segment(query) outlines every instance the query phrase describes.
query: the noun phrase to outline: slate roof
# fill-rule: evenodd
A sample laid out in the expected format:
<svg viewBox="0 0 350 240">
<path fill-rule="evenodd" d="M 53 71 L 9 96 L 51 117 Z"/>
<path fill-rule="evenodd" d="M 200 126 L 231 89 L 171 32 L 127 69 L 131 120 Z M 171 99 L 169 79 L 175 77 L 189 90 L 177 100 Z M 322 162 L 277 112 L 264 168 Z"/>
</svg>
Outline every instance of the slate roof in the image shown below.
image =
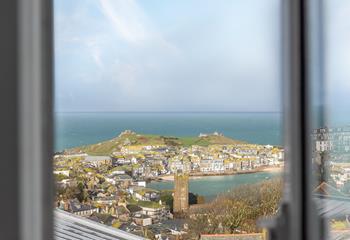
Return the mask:
<svg viewBox="0 0 350 240">
<path fill-rule="evenodd" d="M 315 203 L 316 202 L 319 214 L 326 217 L 327 218 L 332 218 L 345 217 L 346 215 L 350 215 L 350 200 L 349 198 L 345 198 L 325 197 L 320 197 L 318 198 L 314 198 Z"/>
<path fill-rule="evenodd" d="M 76 199 L 71 199 L 73 200 L 69 200 L 70 207 L 72 211 L 72 212 L 76 213 L 75 212 L 87 211 L 92 209 L 96 209 L 96 207 L 94 207 L 91 205 L 81 203 Z"/>
<path fill-rule="evenodd" d="M 117 218 L 108 214 L 98 213 L 94 213 L 89 217 L 87 218 L 93 221 L 101 223 L 106 225 L 111 226 L 113 223 Z"/>
<path fill-rule="evenodd" d="M 341 230 L 339 231 L 331 231 L 330 235 L 330 239 L 333 240 L 346 240 L 350 239 L 350 231 L 348 230 Z"/>
<path fill-rule="evenodd" d="M 132 180 L 132 176 L 131 178 L 130 176 L 126 174 L 123 174 L 115 176 L 115 180 L 118 181 L 128 181 Z"/>
<path fill-rule="evenodd" d="M 134 213 L 142 211 L 142 208 L 136 205 L 132 204 L 129 204 L 126 206 L 128 210 L 132 213 Z"/>
<path fill-rule="evenodd" d="M 145 240 L 145 238 L 131 234 L 127 232 L 92 221 L 61 210 L 56 209 L 54 212 L 54 239 L 57 240 L 121 240 Z"/>
<path fill-rule="evenodd" d="M 314 196 L 314 200 L 317 206 L 318 211 L 320 215 L 329 218 L 345 217 L 346 215 L 350 215 L 350 197 L 347 196 L 339 191 L 339 190 L 324 182 L 323 182 L 313 192 Z"/>
<path fill-rule="evenodd" d="M 339 197 L 345 197 L 346 195 L 342 193 L 337 189 L 329 184 L 325 182 L 322 182 L 319 186 L 315 188 L 313 192 L 315 196 L 316 195 L 326 196 Z"/>
<path fill-rule="evenodd" d="M 118 206 L 117 205 L 116 210 L 119 215 L 125 214 L 128 214 L 129 213 L 128 209 L 123 206 Z"/>
<path fill-rule="evenodd" d="M 184 223 L 185 225 L 186 221 L 182 219 L 167 219 L 169 220 L 164 220 L 159 223 L 166 228 L 176 230 L 178 231 L 183 229 L 184 227 Z"/>
</svg>

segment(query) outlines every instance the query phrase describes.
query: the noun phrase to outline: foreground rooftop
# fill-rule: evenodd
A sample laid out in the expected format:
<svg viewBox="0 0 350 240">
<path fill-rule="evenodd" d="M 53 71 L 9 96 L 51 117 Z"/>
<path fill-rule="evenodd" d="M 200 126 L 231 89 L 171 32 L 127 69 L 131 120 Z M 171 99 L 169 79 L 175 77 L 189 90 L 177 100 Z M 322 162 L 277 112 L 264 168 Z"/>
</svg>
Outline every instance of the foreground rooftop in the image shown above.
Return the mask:
<svg viewBox="0 0 350 240">
<path fill-rule="evenodd" d="M 123 231 L 93 221 L 85 218 L 74 215 L 65 211 L 56 209 L 54 212 L 54 240 L 89 240 L 93 239 L 100 240 L 145 240 L 145 238 Z"/>
</svg>

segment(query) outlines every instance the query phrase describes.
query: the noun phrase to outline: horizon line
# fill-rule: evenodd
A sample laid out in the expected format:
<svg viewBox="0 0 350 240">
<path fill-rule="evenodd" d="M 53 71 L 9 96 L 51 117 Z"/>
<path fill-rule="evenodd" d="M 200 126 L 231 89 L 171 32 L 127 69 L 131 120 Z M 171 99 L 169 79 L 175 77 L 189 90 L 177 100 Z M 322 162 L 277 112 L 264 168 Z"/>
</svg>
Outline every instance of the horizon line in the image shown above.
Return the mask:
<svg viewBox="0 0 350 240">
<path fill-rule="evenodd" d="M 59 113 L 284 113 L 281 111 L 53 111 L 54 114 Z"/>
</svg>

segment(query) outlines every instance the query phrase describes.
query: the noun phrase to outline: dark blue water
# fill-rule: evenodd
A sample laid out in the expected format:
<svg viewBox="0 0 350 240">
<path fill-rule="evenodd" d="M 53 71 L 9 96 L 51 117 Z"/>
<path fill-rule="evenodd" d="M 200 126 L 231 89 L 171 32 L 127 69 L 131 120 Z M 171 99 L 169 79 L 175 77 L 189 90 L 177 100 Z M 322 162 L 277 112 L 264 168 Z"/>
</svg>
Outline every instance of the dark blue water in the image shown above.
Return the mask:
<svg viewBox="0 0 350 240">
<path fill-rule="evenodd" d="M 129 129 L 139 133 L 148 134 L 179 136 L 196 136 L 200 133 L 208 133 L 216 131 L 234 139 L 247 141 L 251 143 L 264 144 L 281 145 L 282 140 L 281 131 L 281 113 L 56 113 L 55 118 L 55 151 L 59 151 L 64 149 L 87 144 L 92 144 L 118 136 L 120 132 Z"/>
</svg>

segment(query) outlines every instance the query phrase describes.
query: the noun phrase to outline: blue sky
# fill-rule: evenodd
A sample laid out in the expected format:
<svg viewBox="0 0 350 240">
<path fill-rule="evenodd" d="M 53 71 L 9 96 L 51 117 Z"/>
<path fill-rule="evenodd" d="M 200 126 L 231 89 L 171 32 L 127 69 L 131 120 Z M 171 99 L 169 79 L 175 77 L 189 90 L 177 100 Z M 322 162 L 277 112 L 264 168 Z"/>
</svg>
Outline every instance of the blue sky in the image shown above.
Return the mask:
<svg viewBox="0 0 350 240">
<path fill-rule="evenodd" d="M 279 16 L 279 0 L 218 0 L 138 0 L 55 0 L 55 111 L 280 111 L 280 101 Z"/>
<path fill-rule="evenodd" d="M 280 0 L 79 0 L 55 0 L 55 111 L 281 111 L 281 104 L 280 11 Z M 350 21 L 343 21 L 350 16 L 350 3 L 346 0 L 333 1 L 327 0 L 325 12 L 325 28 L 326 34 L 325 55 L 326 59 L 325 72 L 327 90 L 325 94 L 330 116 L 344 116 L 344 121 L 349 121 L 347 111 L 350 86 Z"/>
<path fill-rule="evenodd" d="M 324 73 L 326 90 L 325 95 L 327 110 L 327 117 L 329 122 L 334 125 L 339 125 L 350 124 L 350 45 L 350 21 L 348 20 L 350 15 L 350 1 L 346 0 L 325 0 L 325 22 L 324 26 L 325 34 L 325 46 L 324 50 L 325 66 Z"/>
</svg>

